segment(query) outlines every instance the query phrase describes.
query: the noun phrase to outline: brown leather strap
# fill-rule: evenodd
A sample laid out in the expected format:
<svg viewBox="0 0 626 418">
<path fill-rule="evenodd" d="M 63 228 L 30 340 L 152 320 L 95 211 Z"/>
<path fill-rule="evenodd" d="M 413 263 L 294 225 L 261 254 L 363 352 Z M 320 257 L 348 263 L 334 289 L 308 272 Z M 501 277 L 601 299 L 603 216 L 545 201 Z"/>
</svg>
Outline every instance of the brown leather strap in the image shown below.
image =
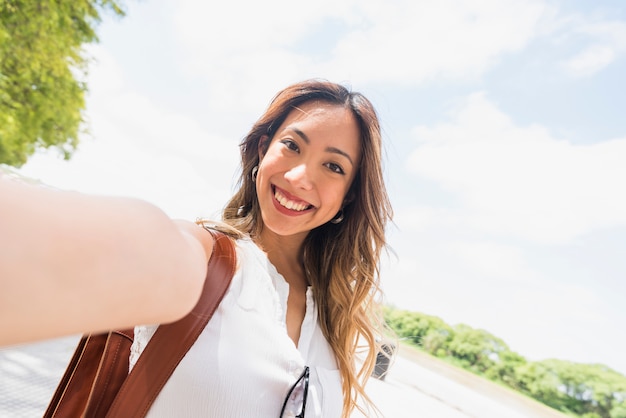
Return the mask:
<svg viewBox="0 0 626 418">
<path fill-rule="evenodd" d="M 92 418 L 103 418 L 116 396 L 124 382 L 129 370 L 129 355 L 134 335 L 134 328 L 123 330 L 115 330 L 106 334 L 90 335 L 85 354 L 90 349 L 89 345 L 105 336 L 106 336 L 106 343 L 102 353 L 96 375 L 91 384 L 91 390 L 84 409 L 84 416 Z M 66 394 L 66 404 L 76 402 L 70 394 Z M 57 417 L 70 417 L 78 415 L 69 413 L 65 414 L 60 411 Z M 82 367 L 84 372 L 88 367 Z"/>
<path fill-rule="evenodd" d="M 105 350 L 109 333 L 104 334 L 84 335 L 79 342 L 60 382 L 42 418 L 80 416 L 85 409 L 89 399 L 91 386 L 96 379 L 100 363 Z"/>
<path fill-rule="evenodd" d="M 154 335 L 139 358 L 133 369 L 121 388 L 107 415 L 111 418 L 144 417 L 158 394 L 182 359 L 194 343 L 219 305 L 230 283 L 236 267 L 236 259 L 234 246 L 230 238 L 220 233 L 213 233 L 215 240 L 215 244 L 208 268 L 208 273 L 202 294 L 195 308 L 187 316 L 176 322 L 159 326 Z"/>
</svg>

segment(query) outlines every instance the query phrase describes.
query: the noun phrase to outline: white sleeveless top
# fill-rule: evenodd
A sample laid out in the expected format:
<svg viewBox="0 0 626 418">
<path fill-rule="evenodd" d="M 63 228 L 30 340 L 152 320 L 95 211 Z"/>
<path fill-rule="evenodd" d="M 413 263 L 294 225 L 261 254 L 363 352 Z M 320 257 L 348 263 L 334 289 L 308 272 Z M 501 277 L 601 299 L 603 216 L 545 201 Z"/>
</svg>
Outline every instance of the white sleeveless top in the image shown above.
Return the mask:
<svg viewBox="0 0 626 418">
<path fill-rule="evenodd" d="M 249 239 L 236 240 L 238 266 L 229 289 L 209 323 L 169 379 L 153 404 L 147 416 L 151 418 L 165 417 L 278 418 L 286 395 L 306 366 L 311 368 L 305 418 L 317 417 L 332 418 L 341 416 L 343 399 L 340 376 L 333 351 L 322 333 L 318 323 L 316 306 L 310 287 L 306 294 L 306 311 L 297 348 L 286 332 L 286 310 L 289 285 L 270 262 L 264 253 Z M 157 325 L 136 327 L 130 358 L 131 369 L 156 329 Z M 284 416 L 292 417 L 300 411 L 300 400 L 296 394 L 288 404 Z M 299 384 L 299 391 L 305 385 Z"/>
</svg>

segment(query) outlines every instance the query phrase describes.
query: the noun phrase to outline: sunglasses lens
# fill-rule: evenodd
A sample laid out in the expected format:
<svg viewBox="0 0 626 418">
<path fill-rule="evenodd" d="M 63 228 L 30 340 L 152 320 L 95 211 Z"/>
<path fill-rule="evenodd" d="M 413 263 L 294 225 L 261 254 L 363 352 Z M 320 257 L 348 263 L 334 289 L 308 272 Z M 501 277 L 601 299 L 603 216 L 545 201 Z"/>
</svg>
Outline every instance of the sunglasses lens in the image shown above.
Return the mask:
<svg viewBox="0 0 626 418">
<path fill-rule="evenodd" d="M 281 411 L 280 418 L 281 418 L 293 415 L 285 415 L 288 403 L 292 400 L 300 399 L 301 404 L 301 408 L 299 408 L 300 412 L 294 418 L 304 418 L 305 414 L 306 403 L 308 394 L 309 380 L 309 367 L 306 365 L 303 372 L 290 389 L 284 401 Z"/>
</svg>

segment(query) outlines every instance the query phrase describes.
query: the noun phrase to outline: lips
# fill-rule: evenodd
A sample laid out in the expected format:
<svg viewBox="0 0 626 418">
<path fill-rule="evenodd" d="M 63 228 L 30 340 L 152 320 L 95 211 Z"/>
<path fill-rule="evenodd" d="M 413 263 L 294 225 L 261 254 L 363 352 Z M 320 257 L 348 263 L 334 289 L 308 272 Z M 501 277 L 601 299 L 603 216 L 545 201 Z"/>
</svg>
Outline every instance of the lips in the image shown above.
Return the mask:
<svg viewBox="0 0 626 418">
<path fill-rule="evenodd" d="M 305 201 L 299 199 L 285 191 L 281 189 L 276 186 L 272 186 L 274 193 L 274 197 L 276 202 L 282 207 L 291 211 L 299 212 L 303 212 L 309 209 L 313 208 L 313 205 Z"/>
</svg>

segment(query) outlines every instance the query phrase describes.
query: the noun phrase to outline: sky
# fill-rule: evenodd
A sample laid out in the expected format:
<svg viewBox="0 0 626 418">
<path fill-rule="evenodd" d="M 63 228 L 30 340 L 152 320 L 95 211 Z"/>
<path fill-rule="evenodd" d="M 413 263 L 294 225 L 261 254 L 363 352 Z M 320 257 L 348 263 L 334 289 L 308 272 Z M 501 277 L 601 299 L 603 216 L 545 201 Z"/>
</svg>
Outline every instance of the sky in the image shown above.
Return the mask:
<svg viewBox="0 0 626 418">
<path fill-rule="evenodd" d="M 323 78 L 343 84 L 366 95 L 379 111 L 385 146 L 385 178 L 396 216 L 387 233 L 392 252 L 383 260 L 381 280 L 388 304 L 436 316 L 451 324 L 462 323 L 491 332 L 529 360 L 555 358 L 585 363 L 602 363 L 626 375 L 626 304 L 626 118 L 626 7 L 622 1 L 490 0 L 355 0 L 207 2 L 203 0 L 153 1 L 127 0 L 127 16 L 120 19 L 107 12 L 98 30 L 101 42 L 86 49 L 93 59 L 88 72 L 87 131 L 71 161 L 64 161 L 53 151 L 37 153 L 19 172 L 53 186 L 90 193 L 134 196 L 153 202 L 173 217 L 193 219 L 199 216 L 215 217 L 234 189 L 238 166 L 238 143 L 281 88 L 306 78 Z"/>
</svg>

